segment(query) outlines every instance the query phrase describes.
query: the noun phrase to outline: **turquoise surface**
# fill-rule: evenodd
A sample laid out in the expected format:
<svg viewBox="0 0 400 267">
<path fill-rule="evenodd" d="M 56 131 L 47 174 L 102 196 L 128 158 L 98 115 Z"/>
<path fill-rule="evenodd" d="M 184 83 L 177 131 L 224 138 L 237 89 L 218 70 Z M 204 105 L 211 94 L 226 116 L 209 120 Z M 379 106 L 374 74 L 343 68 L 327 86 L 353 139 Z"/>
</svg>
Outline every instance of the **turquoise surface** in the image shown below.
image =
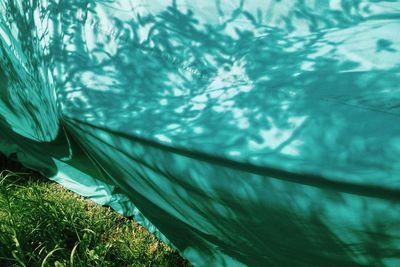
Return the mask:
<svg viewBox="0 0 400 267">
<path fill-rule="evenodd" d="M 147 0 L 3 0 L 0 5 L 0 151 L 9 156 L 16 155 L 22 163 L 70 189 L 103 205 L 108 205 L 126 216 L 132 216 L 157 236 L 174 247 L 196 266 L 400 266 L 400 34 L 400 1 L 347 0 L 247 1 Z"/>
</svg>

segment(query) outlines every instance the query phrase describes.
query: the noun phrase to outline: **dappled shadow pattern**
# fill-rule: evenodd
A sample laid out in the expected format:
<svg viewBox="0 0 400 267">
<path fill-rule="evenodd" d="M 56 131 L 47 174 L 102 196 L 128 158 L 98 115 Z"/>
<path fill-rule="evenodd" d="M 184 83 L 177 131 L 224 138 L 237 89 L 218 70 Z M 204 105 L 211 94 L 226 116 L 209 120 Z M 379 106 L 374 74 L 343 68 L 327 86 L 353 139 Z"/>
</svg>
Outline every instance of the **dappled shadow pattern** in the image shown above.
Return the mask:
<svg viewBox="0 0 400 267">
<path fill-rule="evenodd" d="M 34 71 L 30 80 L 38 89 L 32 92 L 32 105 L 21 105 L 25 85 L 11 75 L 25 71 L 1 71 L 0 78 L 18 86 L 15 97 L 9 96 L 10 84 L 2 95 L 2 110 L 14 114 L 28 114 L 36 140 L 53 140 L 55 133 L 36 134 L 61 123 L 71 141 L 62 143 L 72 149 L 64 161 L 85 173 L 117 186 L 117 190 L 127 195 L 143 213 L 185 256 L 198 265 L 239 262 L 250 265 L 289 266 L 390 266 L 398 264 L 399 236 L 400 163 L 399 104 L 400 40 L 396 33 L 400 23 L 396 15 L 400 6 L 393 1 L 247 1 L 139 1 L 89 0 L 30 2 L 20 6 L 9 0 L 7 21 L 21 32 L 18 40 Z M 13 64 L 2 40 L 4 62 L 1 69 Z M 46 121 L 40 113 L 53 114 L 40 106 L 50 106 L 55 115 Z M 91 162 L 96 172 L 81 162 Z M 25 106 L 24 111 L 15 110 L 15 106 Z M 9 125 L 19 124 L 7 117 Z M 37 19 L 42 27 L 31 25 Z M 43 35 L 36 39 L 38 27 Z"/>
</svg>

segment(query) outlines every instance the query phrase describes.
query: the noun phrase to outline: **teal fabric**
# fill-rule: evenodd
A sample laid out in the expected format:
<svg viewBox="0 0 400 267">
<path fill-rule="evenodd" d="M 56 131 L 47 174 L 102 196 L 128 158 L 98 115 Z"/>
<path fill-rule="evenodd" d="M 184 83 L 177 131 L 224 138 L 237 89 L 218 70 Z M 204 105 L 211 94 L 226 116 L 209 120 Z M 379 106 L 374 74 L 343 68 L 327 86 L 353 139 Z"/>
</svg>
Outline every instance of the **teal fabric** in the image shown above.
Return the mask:
<svg viewBox="0 0 400 267">
<path fill-rule="evenodd" d="M 103 205 L 108 205 L 126 216 L 132 216 L 159 238 L 171 245 L 196 266 L 400 266 L 400 34 L 400 3 L 396 1 L 352 0 L 283 0 L 279 1 L 213 0 L 125 0 L 2 0 L 0 6 L 0 151 L 9 156 L 15 154 L 22 163 L 70 189 Z"/>
</svg>

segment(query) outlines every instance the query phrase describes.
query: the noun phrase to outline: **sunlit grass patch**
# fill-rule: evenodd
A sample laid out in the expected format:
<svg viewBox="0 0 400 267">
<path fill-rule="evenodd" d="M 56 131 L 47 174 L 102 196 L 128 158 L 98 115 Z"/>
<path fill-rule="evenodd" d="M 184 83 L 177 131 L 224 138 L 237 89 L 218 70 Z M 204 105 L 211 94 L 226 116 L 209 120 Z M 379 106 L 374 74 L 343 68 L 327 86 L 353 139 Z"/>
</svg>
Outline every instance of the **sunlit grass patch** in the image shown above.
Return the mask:
<svg viewBox="0 0 400 267">
<path fill-rule="evenodd" d="M 134 221 L 126 218 L 116 213 L 109 208 L 97 205 L 30 171 L 22 168 L 15 172 L 5 170 L 0 172 L 0 266 L 185 266 L 189 265 L 175 251 L 157 239 Z"/>
</svg>

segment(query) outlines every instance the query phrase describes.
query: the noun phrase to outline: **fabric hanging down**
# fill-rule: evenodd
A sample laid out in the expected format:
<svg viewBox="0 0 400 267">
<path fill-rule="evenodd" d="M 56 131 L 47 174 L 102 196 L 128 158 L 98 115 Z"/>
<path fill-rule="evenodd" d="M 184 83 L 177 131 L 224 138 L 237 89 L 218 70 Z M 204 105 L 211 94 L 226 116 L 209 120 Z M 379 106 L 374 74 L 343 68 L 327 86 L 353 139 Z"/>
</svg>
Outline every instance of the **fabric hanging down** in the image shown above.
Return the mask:
<svg viewBox="0 0 400 267">
<path fill-rule="evenodd" d="M 8 156 L 16 156 L 21 163 L 83 196 L 135 219 L 159 238 L 172 246 L 195 266 L 400 266 L 400 27 L 400 1 L 349 0 L 209 0 L 1 0 L 0 5 L 0 152 Z"/>
</svg>

